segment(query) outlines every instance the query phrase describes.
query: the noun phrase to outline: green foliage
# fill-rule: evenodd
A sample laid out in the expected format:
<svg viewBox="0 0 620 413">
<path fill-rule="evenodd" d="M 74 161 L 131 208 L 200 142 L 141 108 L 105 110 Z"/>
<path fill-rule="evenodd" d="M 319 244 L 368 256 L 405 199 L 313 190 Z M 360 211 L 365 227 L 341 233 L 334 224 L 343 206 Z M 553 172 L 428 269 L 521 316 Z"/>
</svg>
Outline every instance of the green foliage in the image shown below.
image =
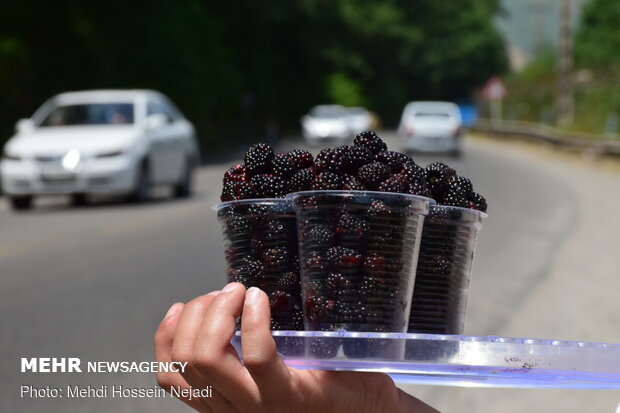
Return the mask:
<svg viewBox="0 0 620 413">
<path fill-rule="evenodd" d="M 465 98 L 491 75 L 506 71 L 506 60 L 502 42 L 491 21 L 498 8 L 497 0 L 387 0 L 378 2 L 373 0 L 280 0 L 220 2 L 193 0 L 141 0 L 124 3 L 32 0 L 8 3 L 0 15 L 0 129 L 2 138 L 8 137 L 16 118 L 28 116 L 47 98 L 61 91 L 98 88 L 153 88 L 167 94 L 198 127 L 204 150 L 220 145 L 230 145 L 231 139 L 254 139 L 264 132 L 266 124 L 278 123 L 281 130 L 298 130 L 298 118 L 315 104 L 335 102 L 350 105 L 364 105 L 378 112 L 389 124 L 398 118 L 404 104 L 412 99 L 452 99 Z"/>
<path fill-rule="evenodd" d="M 575 40 L 575 52 L 577 61 L 579 65 L 588 67 L 595 66 L 602 66 L 611 64 L 620 65 L 620 2 L 616 1 L 602 0 L 592 0 L 584 6 L 582 21 Z"/>
</svg>

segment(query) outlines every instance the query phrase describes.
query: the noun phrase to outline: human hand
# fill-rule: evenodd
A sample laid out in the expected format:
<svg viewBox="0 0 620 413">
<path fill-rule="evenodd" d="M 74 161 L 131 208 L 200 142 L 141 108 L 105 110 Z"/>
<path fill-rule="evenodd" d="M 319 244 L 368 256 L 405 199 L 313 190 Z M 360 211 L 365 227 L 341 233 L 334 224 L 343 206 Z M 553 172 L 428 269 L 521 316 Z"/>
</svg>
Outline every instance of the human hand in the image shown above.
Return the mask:
<svg viewBox="0 0 620 413">
<path fill-rule="evenodd" d="M 299 370 L 287 367 L 277 353 L 276 346 L 270 331 L 270 309 L 267 295 L 257 288 L 245 289 L 241 283 L 230 283 L 222 290 L 198 297 L 186 304 L 177 303 L 172 306 L 155 334 L 155 355 L 158 362 L 188 362 L 185 373 L 158 373 L 157 383 L 166 390 L 178 386 L 183 389 L 200 389 L 212 386 L 212 397 L 182 398 L 184 402 L 199 412 L 208 413 L 248 412 L 256 413 L 301 412 L 307 413 L 388 412 L 393 413 L 402 412 L 437 413 L 434 409 L 397 388 L 389 376 L 377 373 Z M 241 331 L 243 363 L 230 343 L 235 330 L 235 320 L 242 314 Z"/>
</svg>

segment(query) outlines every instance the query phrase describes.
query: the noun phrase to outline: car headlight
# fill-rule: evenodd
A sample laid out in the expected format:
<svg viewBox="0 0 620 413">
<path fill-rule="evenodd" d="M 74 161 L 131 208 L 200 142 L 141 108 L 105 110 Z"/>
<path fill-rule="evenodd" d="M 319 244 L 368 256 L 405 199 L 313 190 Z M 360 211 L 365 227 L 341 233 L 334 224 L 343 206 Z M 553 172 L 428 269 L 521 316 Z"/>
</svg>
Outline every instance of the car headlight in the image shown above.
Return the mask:
<svg viewBox="0 0 620 413">
<path fill-rule="evenodd" d="M 107 158 L 121 156 L 123 153 L 124 152 L 120 150 L 116 150 L 114 151 L 104 152 L 96 155 L 96 158 Z"/>
</svg>

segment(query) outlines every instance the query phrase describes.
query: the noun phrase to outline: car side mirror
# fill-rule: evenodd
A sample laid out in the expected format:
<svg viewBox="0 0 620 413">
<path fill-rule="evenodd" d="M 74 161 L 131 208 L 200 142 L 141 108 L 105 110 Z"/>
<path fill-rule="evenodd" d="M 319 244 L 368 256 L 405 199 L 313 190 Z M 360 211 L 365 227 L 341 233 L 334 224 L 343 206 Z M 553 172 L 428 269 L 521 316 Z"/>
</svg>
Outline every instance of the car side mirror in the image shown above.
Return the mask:
<svg viewBox="0 0 620 413">
<path fill-rule="evenodd" d="M 146 117 L 145 124 L 146 129 L 151 130 L 153 130 L 161 127 L 168 123 L 168 118 L 166 115 L 162 114 L 152 114 Z"/>
<path fill-rule="evenodd" d="M 22 134 L 29 133 L 33 131 L 35 127 L 34 122 L 30 119 L 19 119 L 16 124 L 15 129 L 18 134 Z"/>
</svg>

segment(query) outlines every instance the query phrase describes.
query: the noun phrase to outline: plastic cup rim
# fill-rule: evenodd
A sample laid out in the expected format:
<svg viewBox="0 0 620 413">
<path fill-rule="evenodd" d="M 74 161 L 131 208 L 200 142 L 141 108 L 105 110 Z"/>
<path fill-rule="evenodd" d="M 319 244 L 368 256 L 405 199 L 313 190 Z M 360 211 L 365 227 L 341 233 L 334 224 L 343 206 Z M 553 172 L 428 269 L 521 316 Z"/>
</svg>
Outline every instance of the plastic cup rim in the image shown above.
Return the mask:
<svg viewBox="0 0 620 413">
<path fill-rule="evenodd" d="M 253 199 L 235 200 L 221 202 L 216 204 L 212 205 L 211 210 L 218 211 L 226 207 L 233 205 L 240 205 L 263 204 L 272 204 L 284 202 L 290 202 L 290 200 L 286 198 L 257 198 Z"/>
<path fill-rule="evenodd" d="M 436 208 L 454 209 L 463 211 L 464 212 L 473 213 L 478 215 L 483 219 L 487 218 L 489 216 L 488 213 L 478 210 L 470 208 L 460 207 L 447 205 L 437 204 L 432 204 L 431 207 Z"/>
<path fill-rule="evenodd" d="M 330 195 L 340 195 L 351 194 L 383 196 L 396 196 L 424 201 L 428 201 L 429 205 L 430 206 L 438 204 L 434 199 L 418 195 L 389 192 L 366 190 L 309 190 L 307 191 L 301 191 L 290 193 L 286 195 L 285 199 L 292 199 L 296 196 L 301 195 L 321 194 Z"/>
</svg>

